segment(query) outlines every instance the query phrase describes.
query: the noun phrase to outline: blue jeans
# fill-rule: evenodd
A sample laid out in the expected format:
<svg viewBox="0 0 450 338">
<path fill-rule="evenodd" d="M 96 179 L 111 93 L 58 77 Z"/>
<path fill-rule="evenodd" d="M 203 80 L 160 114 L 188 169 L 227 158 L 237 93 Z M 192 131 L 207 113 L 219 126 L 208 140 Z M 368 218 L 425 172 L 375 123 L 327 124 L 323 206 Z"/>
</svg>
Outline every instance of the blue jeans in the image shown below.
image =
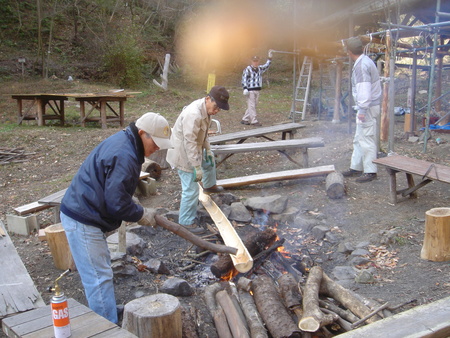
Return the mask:
<svg viewBox="0 0 450 338">
<path fill-rule="evenodd" d="M 182 192 L 180 206 L 178 223 L 182 225 L 190 225 L 194 223 L 197 214 L 197 210 L 199 191 L 198 183 L 193 181 L 193 173 L 180 170 L 177 171 L 180 178 L 182 187 Z M 203 187 L 210 188 L 216 184 L 216 174 L 215 163 L 213 167 L 210 163 L 203 160 L 202 163 L 203 178 L 202 179 Z"/>
<path fill-rule="evenodd" d="M 113 281 L 113 272 L 111 266 L 111 259 L 105 235 L 99 228 L 81 223 L 60 212 L 61 221 L 66 234 L 72 255 L 83 284 L 89 306 L 93 311 L 114 323 L 118 323 L 116 304 Z"/>
</svg>

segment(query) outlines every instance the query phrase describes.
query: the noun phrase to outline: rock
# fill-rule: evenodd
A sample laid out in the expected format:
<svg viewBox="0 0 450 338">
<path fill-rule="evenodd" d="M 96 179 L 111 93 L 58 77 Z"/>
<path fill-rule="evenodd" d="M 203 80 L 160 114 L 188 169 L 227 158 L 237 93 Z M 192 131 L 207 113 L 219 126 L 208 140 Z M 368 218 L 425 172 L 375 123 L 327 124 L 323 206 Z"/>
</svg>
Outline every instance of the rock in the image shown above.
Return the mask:
<svg viewBox="0 0 450 338">
<path fill-rule="evenodd" d="M 301 228 L 305 233 L 307 233 L 311 231 L 313 227 L 317 225 L 317 220 L 312 219 L 304 217 L 303 215 L 297 215 L 294 220 L 294 225 Z"/>
<path fill-rule="evenodd" d="M 124 261 L 116 261 L 111 263 L 111 267 L 115 276 L 118 277 L 124 277 L 133 276 L 137 274 L 137 270 L 135 267 L 125 263 Z"/>
<path fill-rule="evenodd" d="M 278 222 L 281 223 L 292 223 L 294 220 L 296 216 L 299 211 L 297 208 L 293 207 L 288 207 L 283 213 L 279 214 L 273 214 L 272 217 L 273 220 Z"/>
<path fill-rule="evenodd" d="M 286 196 L 276 195 L 260 197 L 252 197 L 247 199 L 242 202 L 247 207 L 253 210 L 263 210 L 270 213 L 275 213 L 279 214 L 283 212 L 286 208 L 287 203 L 288 199 Z"/>
<path fill-rule="evenodd" d="M 356 246 L 356 248 L 367 248 L 370 244 L 370 242 L 366 241 L 365 241 L 358 243 Z"/>
<path fill-rule="evenodd" d="M 356 276 L 356 272 L 354 268 L 350 266 L 336 266 L 332 271 L 332 275 L 338 280 L 353 280 Z"/>
<path fill-rule="evenodd" d="M 369 271 L 365 270 L 362 270 L 356 275 L 355 280 L 356 283 L 364 284 L 368 284 L 376 282 L 375 278 L 373 276 Z"/>
<path fill-rule="evenodd" d="M 221 193 L 212 195 L 212 198 L 215 203 L 220 207 L 223 205 L 230 205 L 235 202 L 239 202 L 240 200 L 240 198 L 239 198 L 233 194 L 228 192 L 224 193 Z"/>
<path fill-rule="evenodd" d="M 161 292 L 170 294 L 174 296 L 183 296 L 185 297 L 193 295 L 194 293 L 193 289 L 191 287 L 188 282 L 180 278 L 168 278 L 170 279 L 166 280 L 161 288 Z"/>
<path fill-rule="evenodd" d="M 349 254 L 356 249 L 354 247 L 351 243 L 348 242 L 344 242 L 346 243 L 340 243 L 337 250 L 339 253 L 348 254 Z"/>
<path fill-rule="evenodd" d="M 229 218 L 229 216 L 231 212 L 231 206 L 226 204 L 222 204 L 220 207 L 221 210 L 225 216 L 225 217 Z"/>
<path fill-rule="evenodd" d="M 354 250 L 351 254 L 353 256 L 364 256 L 369 255 L 369 251 L 368 251 L 364 249 L 358 249 Z"/>
<path fill-rule="evenodd" d="M 311 231 L 311 235 L 317 240 L 322 240 L 325 236 L 325 234 L 330 230 L 326 227 L 324 226 L 315 226 Z"/>
<path fill-rule="evenodd" d="M 251 221 L 252 217 L 251 213 L 246 208 L 243 203 L 239 202 L 235 202 L 231 204 L 231 211 L 229 215 L 229 219 L 234 220 L 240 222 L 247 223 Z"/>
<path fill-rule="evenodd" d="M 137 235 L 131 232 L 127 232 L 126 237 L 126 251 L 129 255 L 137 256 L 141 255 L 146 245 L 143 239 Z M 110 251 L 117 251 L 118 247 L 118 232 L 117 232 L 107 237 L 107 241 Z"/>
<path fill-rule="evenodd" d="M 366 264 L 370 262 L 371 261 L 367 258 L 363 256 L 354 256 L 350 261 L 350 265 L 357 266 Z"/>
<path fill-rule="evenodd" d="M 147 268 L 150 271 L 154 273 L 161 274 L 170 274 L 170 272 L 163 262 L 157 259 L 149 259 L 149 260 L 144 263 L 143 263 Z"/>
</svg>

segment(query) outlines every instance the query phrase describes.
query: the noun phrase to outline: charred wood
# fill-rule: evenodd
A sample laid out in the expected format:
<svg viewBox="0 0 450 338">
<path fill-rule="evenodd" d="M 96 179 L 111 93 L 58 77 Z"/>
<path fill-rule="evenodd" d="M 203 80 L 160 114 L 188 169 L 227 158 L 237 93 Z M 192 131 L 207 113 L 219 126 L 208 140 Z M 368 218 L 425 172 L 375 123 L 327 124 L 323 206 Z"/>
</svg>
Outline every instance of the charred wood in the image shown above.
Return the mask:
<svg viewBox="0 0 450 338">
<path fill-rule="evenodd" d="M 246 237 L 243 242 L 249 253 L 253 257 L 262 251 L 268 246 L 272 245 L 275 240 L 277 236 L 275 231 L 272 229 L 267 229 L 267 230 L 253 234 L 253 233 Z M 229 255 L 223 255 L 219 257 L 218 261 L 211 265 L 211 271 L 215 277 L 220 278 L 229 275 L 234 269 L 233 263 Z"/>
<path fill-rule="evenodd" d="M 336 318 L 337 318 L 336 321 L 342 329 L 342 330 L 347 331 L 349 331 L 353 329 L 352 323 L 351 323 L 347 321 L 341 317 L 336 313 L 326 308 L 320 308 L 323 313 L 329 314 Z"/>
<path fill-rule="evenodd" d="M 289 273 L 287 273 L 278 278 L 278 282 L 280 293 L 283 299 L 286 306 L 295 313 L 299 321 L 303 317 L 302 302 L 302 296 L 299 289 L 298 284 L 293 275 Z"/>
<path fill-rule="evenodd" d="M 351 323 L 355 322 L 359 320 L 360 319 L 356 316 L 350 311 L 342 308 L 328 301 L 322 300 L 319 299 L 319 306 L 324 309 L 327 309 L 335 313 L 341 317 L 342 318 Z"/>
<path fill-rule="evenodd" d="M 302 331 L 311 332 L 316 332 L 320 328 L 333 322 L 336 318 L 329 314 L 324 314 L 319 307 L 319 293 L 323 272 L 319 266 L 314 266 L 310 271 L 304 288 L 303 303 L 303 316 L 299 322 L 299 327 Z"/>
<path fill-rule="evenodd" d="M 194 244 L 207 250 L 219 253 L 236 254 L 238 249 L 223 245 L 211 243 L 200 238 L 178 224 L 168 220 L 168 219 L 160 215 L 156 215 L 155 218 L 157 224 L 162 227 L 172 232 Z"/>
<path fill-rule="evenodd" d="M 301 337 L 301 332 L 297 327 L 297 326 L 292 319 L 291 315 L 283 304 L 276 287 L 270 277 L 262 275 L 254 279 L 252 283 L 252 289 L 256 306 L 269 331 L 273 338 L 290 337 Z"/>
</svg>

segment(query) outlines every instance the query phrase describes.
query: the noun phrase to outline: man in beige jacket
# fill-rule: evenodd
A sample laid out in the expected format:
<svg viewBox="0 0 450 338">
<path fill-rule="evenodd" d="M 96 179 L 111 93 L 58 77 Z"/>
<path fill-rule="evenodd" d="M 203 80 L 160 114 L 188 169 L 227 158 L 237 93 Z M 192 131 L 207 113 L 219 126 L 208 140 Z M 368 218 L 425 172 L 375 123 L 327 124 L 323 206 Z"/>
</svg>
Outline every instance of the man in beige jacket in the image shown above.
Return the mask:
<svg viewBox="0 0 450 338">
<path fill-rule="evenodd" d="M 197 182 L 202 182 L 205 193 L 213 193 L 223 191 L 223 187 L 216 185 L 216 175 L 214 155 L 211 151 L 208 136 L 208 131 L 211 121 L 211 116 L 216 115 L 221 109 L 225 110 L 229 110 L 229 103 L 228 105 L 229 93 L 225 88 L 220 86 L 214 86 L 206 97 L 196 100 L 184 108 L 176 121 L 172 131 L 171 141 L 173 145 L 173 149 L 169 149 L 167 155 L 167 161 L 172 167 L 177 169 L 182 185 L 182 194 L 180 206 L 178 223 L 182 225 L 192 232 L 198 234 L 204 232 L 204 229 L 200 227 L 195 223 L 197 212 L 199 190 Z"/>
</svg>

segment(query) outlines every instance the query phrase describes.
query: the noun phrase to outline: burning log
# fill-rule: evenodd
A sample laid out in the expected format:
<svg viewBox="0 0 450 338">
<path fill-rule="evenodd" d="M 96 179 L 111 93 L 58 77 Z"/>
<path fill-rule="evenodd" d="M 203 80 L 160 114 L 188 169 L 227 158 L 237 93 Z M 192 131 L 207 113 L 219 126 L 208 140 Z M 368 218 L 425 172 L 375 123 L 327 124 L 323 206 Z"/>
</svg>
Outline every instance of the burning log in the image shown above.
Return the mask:
<svg viewBox="0 0 450 338">
<path fill-rule="evenodd" d="M 222 284 L 216 283 L 205 288 L 205 298 L 206 304 L 213 318 L 217 332 L 219 337 L 227 338 L 231 338 L 233 337 L 229 328 L 225 314 L 221 306 L 218 306 L 216 300 L 216 294 L 223 289 Z"/>
<path fill-rule="evenodd" d="M 333 298 L 353 313 L 357 315 L 358 317 L 363 318 L 369 315 L 371 312 L 370 308 L 365 305 L 359 298 L 349 290 L 343 287 L 334 281 L 324 273 L 322 273 L 322 281 L 320 285 L 320 293 Z M 367 322 L 371 323 L 379 319 L 380 319 L 379 315 L 368 319 Z"/>
<path fill-rule="evenodd" d="M 176 223 L 170 221 L 164 217 L 160 215 L 156 215 L 155 219 L 158 225 L 172 232 L 194 244 L 204 249 L 219 253 L 236 254 L 238 249 L 218 244 L 216 244 L 206 241 L 195 235 L 183 227 Z"/>
<path fill-rule="evenodd" d="M 269 331 L 274 338 L 289 337 L 301 337 L 301 332 L 297 327 L 286 308 L 283 304 L 278 294 L 277 290 L 270 277 L 262 275 L 254 279 L 252 283 L 252 289 L 254 296 L 256 306 Z"/>
<path fill-rule="evenodd" d="M 314 266 L 310 271 L 304 288 L 303 311 L 303 316 L 299 322 L 298 326 L 302 331 L 311 332 L 315 332 L 323 326 L 333 323 L 338 318 L 328 314 L 324 314 L 319 307 L 319 291 L 323 273 L 322 269 L 318 266 Z"/>
<path fill-rule="evenodd" d="M 223 309 L 230 329 L 234 337 L 250 338 L 247 328 L 246 329 L 245 319 L 241 317 L 229 295 L 226 290 L 221 290 L 216 293 L 216 299 L 217 301 Z"/>
<path fill-rule="evenodd" d="M 272 245 L 275 240 L 277 236 L 275 231 L 269 228 L 261 232 L 253 233 L 248 236 L 244 239 L 244 244 L 251 256 L 255 256 L 262 251 L 268 246 Z M 224 255 L 219 257 L 218 261 L 211 265 L 211 271 L 215 277 L 220 278 L 224 276 L 228 276 L 234 268 L 233 263 L 231 257 L 227 255 Z"/>
</svg>

